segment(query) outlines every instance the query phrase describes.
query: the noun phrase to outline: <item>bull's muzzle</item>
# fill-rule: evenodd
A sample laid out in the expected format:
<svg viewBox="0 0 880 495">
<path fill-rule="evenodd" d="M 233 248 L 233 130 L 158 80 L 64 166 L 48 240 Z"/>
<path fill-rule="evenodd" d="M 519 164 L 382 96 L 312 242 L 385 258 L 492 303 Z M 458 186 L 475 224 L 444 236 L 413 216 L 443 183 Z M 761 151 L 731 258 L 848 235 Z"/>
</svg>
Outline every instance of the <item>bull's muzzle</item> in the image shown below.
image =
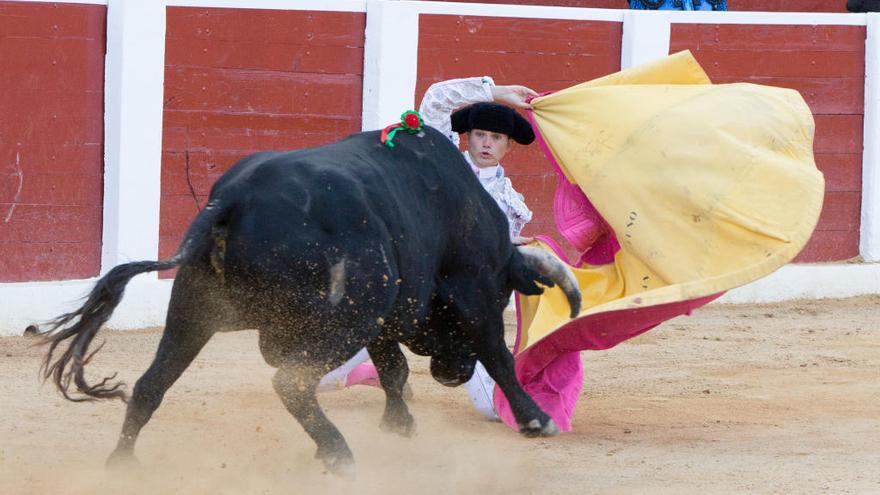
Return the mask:
<svg viewBox="0 0 880 495">
<path fill-rule="evenodd" d="M 466 383 L 473 376 L 476 360 L 472 357 L 449 355 L 440 356 L 436 355 L 430 359 L 430 369 L 432 377 L 439 383 L 448 387 L 455 387 Z"/>
</svg>

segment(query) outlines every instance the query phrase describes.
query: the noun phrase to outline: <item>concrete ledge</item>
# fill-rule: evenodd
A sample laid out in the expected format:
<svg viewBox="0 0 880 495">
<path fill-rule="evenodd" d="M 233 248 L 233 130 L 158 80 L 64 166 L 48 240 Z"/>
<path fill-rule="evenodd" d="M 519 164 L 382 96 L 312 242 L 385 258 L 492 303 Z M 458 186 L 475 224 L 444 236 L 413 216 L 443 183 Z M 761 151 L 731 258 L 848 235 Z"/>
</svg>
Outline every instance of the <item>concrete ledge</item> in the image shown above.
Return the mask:
<svg viewBox="0 0 880 495">
<path fill-rule="evenodd" d="M 22 335 L 27 326 L 33 324 L 42 325 L 46 322 L 62 314 L 77 309 L 93 287 L 97 279 L 88 279 L 60 282 L 46 282 L 12 283 L 0 284 L 0 336 Z M 134 279 L 127 285 L 124 297 L 108 323 L 108 327 L 120 329 L 132 329 L 164 325 L 164 321 L 173 281 L 156 279 L 155 277 L 142 276 Z"/>
<path fill-rule="evenodd" d="M 717 301 L 721 303 L 765 303 L 796 299 L 842 298 L 868 294 L 880 294 L 880 264 L 801 264 L 785 266 L 767 277 L 729 292 Z M 28 324 L 43 323 L 63 313 L 76 309 L 98 279 L 71 281 L 0 284 L 0 336 L 21 335 Z M 128 284 L 124 298 L 108 323 L 108 327 L 118 329 L 133 329 L 163 325 L 173 281 L 139 275 Z"/>
<path fill-rule="evenodd" d="M 762 303 L 798 299 L 816 299 L 841 298 L 869 294 L 880 294 L 880 264 L 838 264 L 799 264 L 787 265 L 768 276 L 745 286 L 732 290 L 717 301 L 724 303 Z"/>
</svg>

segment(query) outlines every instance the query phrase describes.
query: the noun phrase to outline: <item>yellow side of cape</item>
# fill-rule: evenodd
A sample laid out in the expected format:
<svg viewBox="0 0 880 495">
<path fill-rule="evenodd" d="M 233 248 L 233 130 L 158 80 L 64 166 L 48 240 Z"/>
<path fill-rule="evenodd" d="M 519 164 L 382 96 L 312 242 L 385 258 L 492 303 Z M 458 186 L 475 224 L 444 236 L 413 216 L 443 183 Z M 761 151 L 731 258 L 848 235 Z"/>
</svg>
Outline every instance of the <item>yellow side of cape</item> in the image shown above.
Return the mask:
<svg viewBox="0 0 880 495">
<path fill-rule="evenodd" d="M 613 264 L 574 270 L 584 294 L 581 317 L 604 312 L 690 300 L 726 291 L 767 275 L 792 259 L 807 243 L 817 223 L 824 197 L 824 178 L 815 165 L 813 154 L 814 121 L 809 109 L 797 91 L 750 84 L 713 85 L 690 52 L 682 52 L 662 60 L 575 86 L 532 101 L 537 128 L 567 178 L 579 186 L 614 231 L 621 246 Z M 543 296 L 520 297 L 521 352 L 569 321 L 565 300 L 559 289 L 550 289 Z"/>
</svg>

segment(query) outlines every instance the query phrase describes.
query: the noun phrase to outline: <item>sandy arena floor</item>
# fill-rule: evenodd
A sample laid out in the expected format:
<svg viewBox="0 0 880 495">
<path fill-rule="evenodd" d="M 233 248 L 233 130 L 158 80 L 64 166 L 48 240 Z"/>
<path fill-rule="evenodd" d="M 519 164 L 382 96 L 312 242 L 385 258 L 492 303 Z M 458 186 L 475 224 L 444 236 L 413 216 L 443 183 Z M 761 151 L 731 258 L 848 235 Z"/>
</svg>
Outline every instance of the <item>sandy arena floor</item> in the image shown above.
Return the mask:
<svg viewBox="0 0 880 495">
<path fill-rule="evenodd" d="M 412 410 L 417 422 L 417 436 L 406 440 L 377 429 L 385 397 L 379 390 L 363 387 L 323 395 L 320 402 L 348 439 L 357 460 L 357 479 L 351 483 L 323 473 L 313 456 L 315 446 L 274 396 L 270 383 L 272 371 L 258 355 L 255 332 L 217 335 L 168 395 L 140 438 L 136 451 L 143 467 L 130 472 L 105 471 L 103 463 L 114 445 L 125 410 L 122 402 L 78 404 L 63 401 L 49 385 L 39 386 L 37 372 L 43 351 L 28 338 L 0 338 L 0 494 L 412 494 L 763 493 L 880 493 L 880 295 L 842 300 L 804 301 L 769 305 L 713 306 L 673 321 L 609 351 L 584 353 L 586 380 L 573 432 L 549 439 L 524 439 L 500 424 L 483 421 L 471 407 L 462 389 L 446 389 L 430 379 L 425 358 L 411 357 Z M 91 366 L 92 376 L 118 372 L 131 385 L 150 362 L 161 332 L 157 330 L 102 332 L 108 343 Z"/>
</svg>

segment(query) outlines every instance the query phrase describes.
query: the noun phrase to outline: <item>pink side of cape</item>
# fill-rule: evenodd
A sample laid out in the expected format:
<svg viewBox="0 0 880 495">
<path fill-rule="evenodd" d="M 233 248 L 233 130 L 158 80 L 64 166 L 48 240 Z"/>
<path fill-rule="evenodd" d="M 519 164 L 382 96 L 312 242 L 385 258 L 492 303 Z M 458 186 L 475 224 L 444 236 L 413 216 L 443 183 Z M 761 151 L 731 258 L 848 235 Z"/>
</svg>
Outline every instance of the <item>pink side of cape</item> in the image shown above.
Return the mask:
<svg viewBox="0 0 880 495">
<path fill-rule="evenodd" d="M 583 384 L 583 367 L 579 351 L 608 349 L 623 341 L 648 331 L 664 321 L 691 311 L 717 298 L 721 293 L 701 298 L 653 306 L 606 312 L 573 319 L 525 351 L 518 354 L 522 330 L 519 295 L 516 300 L 517 314 L 517 338 L 514 350 L 516 375 L 523 388 L 554 421 L 561 431 L 571 431 L 571 419 Z M 536 236 L 545 243 L 565 262 L 572 266 L 578 267 L 584 264 L 598 265 L 612 262 L 620 246 L 611 229 L 580 188 L 569 183 L 539 130 L 531 110 L 526 113 L 534 129 L 539 146 L 557 173 L 558 184 L 554 201 L 554 217 L 559 231 L 583 256 L 573 264 L 554 240 L 546 236 Z M 503 422 L 515 430 L 519 428 L 506 397 L 496 385 L 493 398 L 496 411 Z"/>
</svg>

